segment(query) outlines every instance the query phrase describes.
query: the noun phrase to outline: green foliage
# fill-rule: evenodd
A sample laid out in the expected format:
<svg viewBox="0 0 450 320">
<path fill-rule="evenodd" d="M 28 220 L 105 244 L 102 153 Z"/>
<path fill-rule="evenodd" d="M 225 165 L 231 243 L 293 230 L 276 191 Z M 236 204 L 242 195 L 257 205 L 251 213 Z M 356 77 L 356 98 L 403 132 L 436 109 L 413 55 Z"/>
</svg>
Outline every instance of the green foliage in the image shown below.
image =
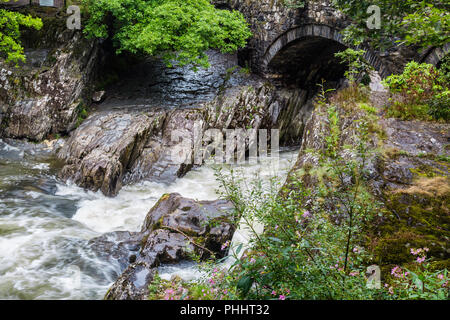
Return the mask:
<svg viewBox="0 0 450 320">
<path fill-rule="evenodd" d="M 383 49 L 392 47 L 392 39 L 401 38 L 398 41 L 409 45 L 416 44 L 424 48 L 430 46 L 441 46 L 450 41 L 450 17 L 448 13 L 450 10 L 450 3 L 437 0 L 430 0 L 424 1 L 410 0 L 400 1 L 374 0 L 369 2 L 357 0 L 334 0 L 334 4 L 354 21 L 344 32 L 345 38 L 349 43 L 355 44 L 359 44 L 366 41 L 375 47 Z M 369 29 L 367 26 L 367 21 L 369 17 L 367 10 L 370 5 L 375 5 L 379 7 L 381 12 L 381 29 Z"/>
<path fill-rule="evenodd" d="M 233 202 L 240 213 L 242 221 L 251 229 L 255 220 L 264 224 L 265 230 L 263 234 L 253 233 L 251 244 L 252 249 L 245 252 L 241 259 L 236 252 L 234 265 L 227 273 L 229 277 L 215 284 L 219 292 L 230 289 L 242 299 L 370 299 L 380 295 L 377 291 L 366 287 L 365 267 L 371 256 L 362 246 L 364 239 L 364 226 L 376 215 L 378 204 L 365 189 L 364 169 L 367 157 L 370 152 L 367 148 L 368 127 L 366 122 L 361 120 L 357 146 L 352 151 L 355 155 L 354 160 L 345 160 L 335 151 L 332 158 L 325 156 L 321 158 L 319 168 L 310 169 L 305 175 L 321 176 L 315 187 L 306 186 L 300 176 L 289 181 L 290 187 L 279 191 L 278 185 L 272 185 L 268 190 L 255 180 L 249 191 L 243 189 L 239 180 L 232 172 L 228 175 L 221 171 L 217 173 L 225 191 L 224 196 Z M 330 135 L 334 135 L 339 142 L 340 130 L 332 130 L 339 126 L 339 116 L 334 108 L 330 107 L 327 113 L 330 120 Z M 337 141 L 330 141 L 338 147 Z"/>
<path fill-rule="evenodd" d="M 428 105 L 424 104 L 406 103 L 398 101 L 394 101 L 388 108 L 387 106 L 386 114 L 388 117 L 397 118 L 404 120 L 423 120 L 427 121 L 432 119 L 430 115 Z"/>
<path fill-rule="evenodd" d="M 395 100 L 392 105 L 388 108 L 388 116 L 396 117 L 404 119 L 418 119 L 429 120 L 431 117 L 437 120 L 442 119 L 448 121 L 450 112 L 449 99 L 448 65 L 446 60 L 438 71 L 433 65 L 427 64 L 420 64 L 413 61 L 407 64 L 402 74 L 389 76 L 383 82 L 395 96 Z"/>
<path fill-rule="evenodd" d="M 429 110 L 428 108 L 428 114 L 433 118 L 439 120 L 441 119 L 445 121 L 450 121 L 450 90 L 447 90 L 435 95 L 428 101 Z"/>
<path fill-rule="evenodd" d="M 331 158 L 336 158 L 339 146 L 340 133 L 339 120 L 339 115 L 335 106 L 332 106 L 327 109 L 328 117 L 328 121 L 330 129 L 330 133 L 325 139 L 327 146 L 327 155 Z"/>
<path fill-rule="evenodd" d="M 21 34 L 20 30 L 22 27 L 33 28 L 38 30 L 42 28 L 42 22 L 40 18 L 34 18 L 30 15 L 25 15 L 21 13 L 4 9 L 0 9 L 0 52 L 6 56 L 6 62 L 11 62 L 16 63 L 20 61 L 25 62 L 24 48 L 21 45 L 20 38 Z M 0 0 L 0 2 L 7 2 L 7 0 Z"/>
<path fill-rule="evenodd" d="M 83 103 L 79 103 L 79 104 L 77 107 L 77 115 L 78 113 L 77 120 L 75 126 L 78 127 L 82 124 L 84 120 L 88 117 L 89 113 L 86 107 Z"/>
<path fill-rule="evenodd" d="M 346 64 L 348 68 L 344 75 L 349 81 L 351 83 L 355 82 L 358 75 L 364 75 L 368 73 L 372 68 L 368 62 L 364 58 L 365 50 L 356 50 L 349 48 L 344 51 L 336 53 L 335 52 L 335 56 L 341 60 L 341 63 Z"/>
<path fill-rule="evenodd" d="M 316 103 L 319 105 L 325 105 L 327 102 L 327 95 L 331 92 L 335 91 L 335 89 L 326 89 L 325 86 L 325 79 L 323 79 L 320 81 L 322 82 L 317 85 L 319 88 L 316 99 Z"/>
<path fill-rule="evenodd" d="M 432 46 L 440 46 L 450 42 L 450 15 L 447 13 L 450 8 L 447 2 L 446 7 L 440 8 L 434 7 L 432 3 L 425 5 L 421 9 L 404 17 L 401 26 L 405 31 L 404 43 L 410 45 L 415 44 L 419 44 L 423 47 Z"/>
<path fill-rule="evenodd" d="M 427 248 L 412 249 L 411 253 L 416 259 L 412 270 L 396 266 L 392 269 L 391 274 L 393 280 L 390 286 L 386 284 L 390 295 L 396 299 L 419 300 L 449 300 L 449 274 L 447 269 L 435 271 L 432 271 L 431 265 L 426 259 L 426 253 L 430 250 Z"/>
<path fill-rule="evenodd" d="M 437 92 L 442 90 L 442 86 L 438 82 L 439 73 L 433 65 L 427 64 L 420 64 L 414 61 L 410 61 L 406 66 L 402 74 L 398 75 L 392 75 L 386 78 L 382 83 L 389 88 L 391 92 L 400 94 L 404 101 L 408 103 L 420 103 L 432 97 Z"/>
<path fill-rule="evenodd" d="M 181 65 L 192 64 L 196 66 L 208 67 L 208 58 L 204 51 L 214 48 L 220 49 L 224 53 L 231 53 L 246 45 L 246 40 L 252 35 L 242 14 L 236 11 L 218 10 L 207 0 L 83 0 L 89 16 L 84 32 L 90 37 L 105 38 L 112 38 L 117 48 L 117 52 L 127 51 L 134 54 L 161 55 L 169 67 L 175 60 Z"/>
<path fill-rule="evenodd" d="M 439 68 L 439 79 L 440 83 L 447 84 L 447 87 L 450 82 L 450 55 L 447 55 L 441 60 Z"/>
</svg>

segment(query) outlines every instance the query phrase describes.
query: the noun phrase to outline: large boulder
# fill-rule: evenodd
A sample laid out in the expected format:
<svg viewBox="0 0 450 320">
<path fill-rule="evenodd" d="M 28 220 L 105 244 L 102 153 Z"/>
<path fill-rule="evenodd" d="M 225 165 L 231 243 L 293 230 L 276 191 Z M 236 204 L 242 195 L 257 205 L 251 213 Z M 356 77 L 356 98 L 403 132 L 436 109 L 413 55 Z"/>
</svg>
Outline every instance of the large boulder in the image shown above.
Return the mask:
<svg viewBox="0 0 450 320">
<path fill-rule="evenodd" d="M 119 232 L 112 233 L 91 240 L 90 244 L 99 256 L 110 262 L 119 263 L 123 272 L 106 294 L 105 299 L 115 300 L 134 299 L 146 299 L 149 293 L 148 288 L 158 267 L 162 264 L 172 264 L 191 259 L 193 253 L 204 259 L 213 255 L 224 256 L 221 245 L 232 238 L 234 231 L 232 220 L 233 207 L 231 203 L 222 200 L 212 201 L 200 201 L 184 198 L 178 194 L 165 194 L 148 213 L 141 231 L 137 233 Z"/>
<path fill-rule="evenodd" d="M 81 187 L 95 191 L 100 190 L 106 195 L 113 196 L 121 189 L 123 177 L 134 164 L 136 160 L 141 154 L 147 144 L 149 135 L 154 134 L 161 130 L 162 121 L 164 113 L 158 111 L 143 113 L 136 110 L 131 111 L 125 110 L 98 112 L 87 119 L 71 136 L 58 153 L 58 157 L 66 162 L 60 174 L 61 177 L 72 180 Z"/>
</svg>

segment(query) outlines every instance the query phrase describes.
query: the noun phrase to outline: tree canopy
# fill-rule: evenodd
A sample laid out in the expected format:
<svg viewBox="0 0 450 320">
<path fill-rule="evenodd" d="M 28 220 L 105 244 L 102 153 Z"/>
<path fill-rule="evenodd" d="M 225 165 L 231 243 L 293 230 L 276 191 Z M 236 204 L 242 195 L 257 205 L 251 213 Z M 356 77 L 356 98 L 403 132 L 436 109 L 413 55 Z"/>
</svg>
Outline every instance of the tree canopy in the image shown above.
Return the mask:
<svg viewBox="0 0 450 320">
<path fill-rule="evenodd" d="M 0 9 L 0 52 L 6 56 L 6 61 L 16 63 L 20 61 L 25 61 L 24 49 L 23 48 L 20 41 L 20 31 L 21 27 L 28 27 L 38 29 L 42 28 L 42 23 L 41 19 L 32 17 L 31 15 L 27 15 L 17 12 L 4 9 Z M 0 4 L 9 1 L 7 0 L 0 0 Z"/>
<path fill-rule="evenodd" d="M 348 16 L 353 21 L 343 32 L 345 39 L 348 43 L 357 45 L 363 42 L 368 42 L 374 47 L 382 50 L 391 47 L 396 43 L 402 43 L 408 45 L 417 45 L 423 48 L 430 46 L 441 46 L 450 41 L 450 3 L 448 0 L 373 0 L 369 1 L 353 0 L 331 0 L 331 3 L 339 10 Z M 369 7 L 374 5 L 380 8 L 380 28 L 368 28 L 367 23 L 372 14 L 368 12 Z M 319 0 L 283 0 L 288 7 L 295 8 L 304 8 L 308 2 L 315 2 Z"/>
<path fill-rule="evenodd" d="M 374 0 L 370 1 L 352 0 L 333 0 L 333 3 L 354 21 L 344 32 L 345 37 L 355 43 L 360 43 L 366 41 L 378 48 L 385 49 L 392 46 L 393 40 L 408 45 L 418 45 L 422 47 L 435 46 L 441 46 L 450 41 L 450 5 L 449 1 L 431 0 L 420 1 L 416 0 Z M 381 18 L 381 29 L 369 29 L 367 26 L 367 21 L 370 14 L 367 13 L 367 8 L 372 5 L 376 5 L 380 8 Z"/>
<path fill-rule="evenodd" d="M 156 55 L 162 56 L 169 66 L 174 60 L 180 65 L 208 66 L 208 58 L 204 51 L 215 48 L 224 53 L 231 53 L 246 45 L 246 41 L 251 35 L 248 25 L 241 12 L 216 9 L 208 0 L 84 0 L 84 4 L 88 14 L 88 20 L 85 26 L 85 33 L 90 37 L 111 38 L 119 53 L 125 51 L 137 54 Z"/>
</svg>

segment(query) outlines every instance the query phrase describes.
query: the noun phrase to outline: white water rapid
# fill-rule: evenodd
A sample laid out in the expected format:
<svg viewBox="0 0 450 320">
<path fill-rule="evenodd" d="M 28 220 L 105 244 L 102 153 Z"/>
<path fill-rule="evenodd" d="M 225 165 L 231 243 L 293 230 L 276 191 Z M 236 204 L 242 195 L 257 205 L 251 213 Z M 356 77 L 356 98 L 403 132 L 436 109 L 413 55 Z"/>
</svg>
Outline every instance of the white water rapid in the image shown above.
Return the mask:
<svg viewBox="0 0 450 320">
<path fill-rule="evenodd" d="M 100 193 L 89 192 L 71 184 L 64 183 L 57 179 L 52 159 L 42 146 L 0 140 L 0 299 L 101 299 L 110 285 L 114 282 L 120 271 L 119 266 L 107 263 L 97 257 L 87 244 L 89 240 L 107 232 L 123 230 L 138 231 L 148 211 L 164 193 L 177 192 L 183 196 L 200 200 L 213 200 L 218 198 L 216 191 L 220 184 L 215 179 L 213 167 L 207 165 L 189 172 L 186 176 L 169 185 L 148 182 L 144 182 L 124 187 L 116 198 L 107 198 Z M 297 152 L 287 151 L 280 154 L 280 171 L 274 171 L 268 164 L 246 165 L 241 167 L 243 175 L 249 178 L 258 173 L 264 181 L 275 175 L 283 181 L 288 170 L 295 161 Z M 195 278 L 195 266 L 189 263 L 183 263 L 175 266 L 163 266 L 160 271 L 167 276 L 180 273 L 183 278 Z M 248 234 L 244 231 L 235 234 L 234 243 L 246 243 Z"/>
</svg>

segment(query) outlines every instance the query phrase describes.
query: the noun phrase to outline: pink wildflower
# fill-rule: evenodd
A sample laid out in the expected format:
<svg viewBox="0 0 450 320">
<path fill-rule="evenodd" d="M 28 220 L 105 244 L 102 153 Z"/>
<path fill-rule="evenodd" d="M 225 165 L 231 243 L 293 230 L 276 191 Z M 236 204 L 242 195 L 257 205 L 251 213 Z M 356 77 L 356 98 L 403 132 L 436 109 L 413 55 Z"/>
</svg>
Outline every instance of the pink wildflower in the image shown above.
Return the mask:
<svg viewBox="0 0 450 320">
<path fill-rule="evenodd" d="M 397 278 L 401 278 L 405 277 L 408 273 L 403 273 L 402 269 L 398 266 L 395 266 L 391 271 L 391 275 L 392 275 Z"/>
<path fill-rule="evenodd" d="M 221 249 L 222 251 L 226 249 L 229 245 L 230 241 L 226 241 L 223 245 L 222 243 Z"/>
</svg>

